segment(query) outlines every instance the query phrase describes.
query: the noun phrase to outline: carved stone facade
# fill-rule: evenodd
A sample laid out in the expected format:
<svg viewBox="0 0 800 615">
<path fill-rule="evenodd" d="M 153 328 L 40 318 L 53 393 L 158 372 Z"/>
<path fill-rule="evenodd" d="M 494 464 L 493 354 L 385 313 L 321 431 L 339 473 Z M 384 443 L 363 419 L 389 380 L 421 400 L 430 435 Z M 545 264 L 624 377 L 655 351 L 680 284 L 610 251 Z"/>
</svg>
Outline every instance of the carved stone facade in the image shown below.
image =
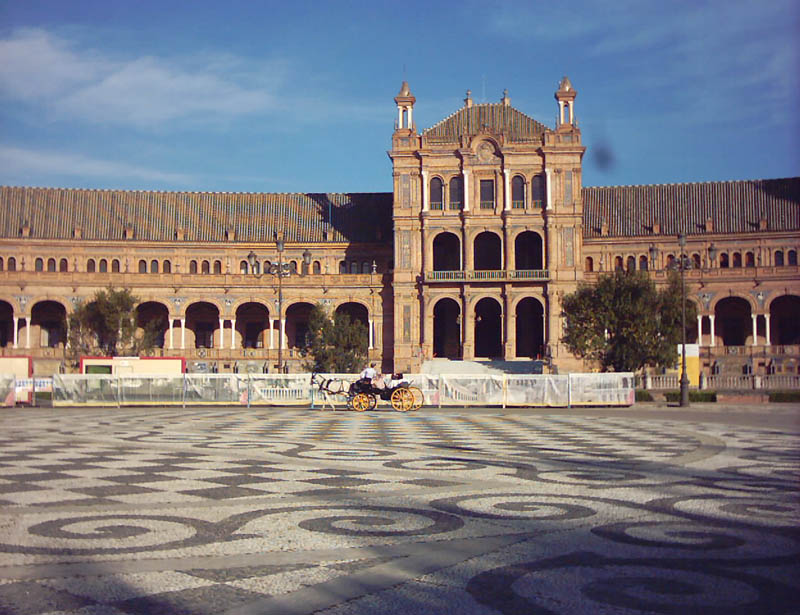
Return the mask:
<svg viewBox="0 0 800 615">
<path fill-rule="evenodd" d="M 800 270 L 796 262 L 800 233 L 800 178 L 730 182 L 596 188 L 582 186 L 583 145 L 575 111 L 577 92 L 565 77 L 555 93 L 558 122 L 552 129 L 512 107 L 506 91 L 498 104 L 476 104 L 468 91 L 463 107 L 432 127 L 419 133 L 413 120 L 416 101 L 405 81 L 396 98 L 397 120 L 389 153 L 393 166 L 391 194 L 298 194 L 170 193 L 0 187 L 0 353 L 35 356 L 37 374 L 59 370 L 64 356 L 64 317 L 102 287 L 127 287 L 139 297 L 139 324 L 162 316 L 167 324 L 160 353 L 229 372 L 237 369 L 278 370 L 278 354 L 289 371 L 302 370 L 300 351 L 311 305 L 321 303 L 331 310 L 344 310 L 368 326 L 371 357 L 386 370 L 416 372 L 428 358 L 521 360 L 546 357 L 562 371 L 587 369 L 561 345 L 560 297 L 601 274 L 618 269 L 648 269 L 659 284 L 666 281 L 668 264 L 679 257 L 678 233 L 686 236 L 688 296 L 697 304 L 699 317 L 688 339 L 700 344 L 701 362 L 707 371 L 797 372 L 800 343 Z M 288 263 L 291 275 L 282 279 L 270 272 L 277 263 Z"/>
</svg>

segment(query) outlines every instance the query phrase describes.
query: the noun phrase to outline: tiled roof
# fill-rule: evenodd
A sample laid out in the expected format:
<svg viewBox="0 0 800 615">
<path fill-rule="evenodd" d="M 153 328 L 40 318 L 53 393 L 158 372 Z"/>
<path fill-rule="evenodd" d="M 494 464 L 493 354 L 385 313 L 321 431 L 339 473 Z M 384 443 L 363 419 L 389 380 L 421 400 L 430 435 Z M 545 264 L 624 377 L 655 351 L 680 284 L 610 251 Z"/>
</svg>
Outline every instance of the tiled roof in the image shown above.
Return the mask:
<svg viewBox="0 0 800 615">
<path fill-rule="evenodd" d="M 688 235 L 705 233 L 706 219 L 712 219 L 712 233 L 743 233 L 759 231 L 761 218 L 766 219 L 766 231 L 800 230 L 800 177 L 781 179 L 654 185 L 602 187 L 588 187 L 583 189 L 583 220 L 585 237 L 599 237 L 601 227 L 608 226 L 608 236 L 627 237 L 652 235 L 654 222 L 660 224 L 660 235 L 677 235 L 680 231 Z"/>
<path fill-rule="evenodd" d="M 430 141 L 438 142 L 457 143 L 462 135 L 472 136 L 483 130 L 504 134 L 512 142 L 528 143 L 540 141 L 544 132 L 548 130 L 546 126 L 508 105 L 500 103 L 490 103 L 463 107 L 448 117 L 423 132 L 423 137 Z"/>
<path fill-rule="evenodd" d="M 310 194 L 166 192 L 68 189 L 22 187 L 0 187 L 0 237 L 19 238 L 24 223 L 29 224 L 31 238 L 58 239 L 72 238 L 76 227 L 81 228 L 81 238 L 91 240 L 123 240 L 126 226 L 133 227 L 135 240 L 173 241 L 178 229 L 185 229 L 185 241 L 222 242 L 227 240 L 226 229 L 234 229 L 236 242 L 272 242 L 276 232 L 283 232 L 286 242 L 385 242 L 391 238 L 392 222 L 392 193 Z"/>
</svg>

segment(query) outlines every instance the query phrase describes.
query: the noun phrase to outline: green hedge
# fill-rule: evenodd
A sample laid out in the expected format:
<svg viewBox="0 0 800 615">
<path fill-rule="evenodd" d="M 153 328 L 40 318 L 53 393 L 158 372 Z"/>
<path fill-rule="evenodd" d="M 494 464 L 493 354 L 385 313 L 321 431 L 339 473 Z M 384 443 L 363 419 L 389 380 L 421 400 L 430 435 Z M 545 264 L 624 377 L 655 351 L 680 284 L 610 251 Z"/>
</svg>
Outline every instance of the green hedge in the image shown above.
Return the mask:
<svg viewBox="0 0 800 615">
<path fill-rule="evenodd" d="M 652 395 L 648 390 L 637 389 L 635 392 L 635 402 L 651 402 L 655 400 Z"/>
<path fill-rule="evenodd" d="M 800 391 L 793 390 L 791 391 L 773 391 L 769 393 L 769 402 L 800 402 Z"/>
<path fill-rule="evenodd" d="M 717 402 L 717 395 L 716 391 L 703 391 L 689 390 L 689 402 Z M 665 393 L 666 402 L 680 402 L 680 391 L 670 391 Z"/>
</svg>

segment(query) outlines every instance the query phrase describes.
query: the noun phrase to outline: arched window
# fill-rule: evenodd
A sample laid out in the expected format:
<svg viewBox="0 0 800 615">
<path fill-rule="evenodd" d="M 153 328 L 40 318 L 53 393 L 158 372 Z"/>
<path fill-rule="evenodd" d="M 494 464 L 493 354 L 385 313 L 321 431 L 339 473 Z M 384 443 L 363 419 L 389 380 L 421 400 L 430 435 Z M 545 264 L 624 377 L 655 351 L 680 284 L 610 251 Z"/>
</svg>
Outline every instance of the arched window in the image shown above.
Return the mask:
<svg viewBox="0 0 800 615">
<path fill-rule="evenodd" d="M 634 256 L 629 256 L 627 259 L 626 266 L 626 270 L 630 272 L 635 271 L 636 267 L 636 260 Z"/>
<path fill-rule="evenodd" d="M 745 267 L 746 267 L 750 268 L 755 267 L 755 262 L 754 253 L 752 252 L 747 252 L 745 256 Z"/>
<path fill-rule="evenodd" d="M 456 176 L 451 179 L 449 183 L 449 209 L 454 210 L 460 210 L 463 205 L 463 180 L 461 176 Z"/>
<path fill-rule="evenodd" d="M 319 261 L 314 261 L 313 266 L 313 274 L 321 274 L 321 265 Z"/>
<path fill-rule="evenodd" d="M 346 274 L 347 272 L 347 265 L 346 261 L 340 261 L 339 266 L 339 273 L 342 274 Z"/>
<path fill-rule="evenodd" d="M 115 273 L 119 273 L 120 271 L 120 261 L 117 259 L 113 259 L 112 262 L 112 272 Z"/>
<path fill-rule="evenodd" d="M 150 264 L 150 273 L 159 273 L 159 263 L 157 260 L 153 259 Z"/>
<path fill-rule="evenodd" d="M 213 266 L 213 270 L 214 274 L 218 274 L 218 275 L 222 273 L 222 264 L 220 260 L 215 260 Z"/>
<path fill-rule="evenodd" d="M 66 258 L 62 258 L 59 262 L 59 272 L 67 272 L 68 270 L 68 262 Z"/>
<path fill-rule="evenodd" d="M 40 272 L 42 272 L 44 268 L 44 263 L 42 258 L 38 257 L 35 260 L 35 271 Z"/>
<path fill-rule="evenodd" d="M 648 257 L 642 254 L 639 258 L 639 269 L 643 271 L 647 271 L 648 269 Z"/>
<path fill-rule="evenodd" d="M 15 257 L 9 257 L 7 261 L 7 270 L 10 271 L 16 271 L 16 261 Z"/>
<path fill-rule="evenodd" d="M 99 272 L 105 273 L 108 271 L 108 267 L 107 260 L 102 258 L 99 262 Z"/>
<path fill-rule="evenodd" d="M 96 269 L 96 265 L 94 259 L 88 259 L 87 264 L 86 271 L 90 273 L 94 273 Z"/>
<path fill-rule="evenodd" d="M 352 261 L 350 267 L 350 272 L 354 274 L 357 274 L 359 270 L 359 265 L 357 261 Z"/>
<path fill-rule="evenodd" d="M 430 182 L 430 209 L 435 210 L 443 210 L 443 184 L 441 179 L 435 176 Z"/>
<path fill-rule="evenodd" d="M 667 257 L 666 262 L 666 267 L 669 268 L 674 268 L 676 265 L 676 259 L 674 255 L 670 253 Z"/>
<path fill-rule="evenodd" d="M 729 258 L 727 253 L 723 253 L 721 254 L 720 255 L 720 268 L 728 268 L 729 266 Z"/>
<path fill-rule="evenodd" d="M 742 258 L 741 253 L 737 252 L 734 252 L 733 255 L 732 262 L 732 266 L 735 268 L 741 268 L 742 266 Z"/>
<path fill-rule="evenodd" d="M 47 271 L 50 272 L 56 272 L 56 260 L 53 258 L 49 258 L 47 262 Z"/>
<path fill-rule="evenodd" d="M 623 270 L 623 260 L 621 256 L 616 256 L 615 259 L 615 271 L 619 271 Z"/>
<path fill-rule="evenodd" d="M 163 272 L 166 273 L 171 273 L 171 263 L 169 260 L 165 260 L 163 264 Z"/>
<path fill-rule="evenodd" d="M 586 257 L 585 262 L 585 271 L 588 272 L 592 272 L 593 270 L 593 258 L 591 257 Z"/>
<path fill-rule="evenodd" d="M 192 274 L 197 274 L 198 270 L 197 260 L 192 260 L 191 262 L 190 260 L 189 273 Z M 247 273 L 247 263 L 246 261 L 242 261 L 244 265 L 244 268 L 243 273 Z"/>
<path fill-rule="evenodd" d="M 543 207 L 545 196 L 545 178 L 541 175 L 537 175 L 533 177 L 532 184 L 532 206 L 539 208 Z"/>
<path fill-rule="evenodd" d="M 776 250 L 773 257 L 775 266 L 783 266 L 784 264 L 784 255 L 783 251 L 779 250 Z"/>
<path fill-rule="evenodd" d="M 362 265 L 362 274 L 369 274 L 371 271 L 371 266 L 369 262 L 363 260 Z"/>
<path fill-rule="evenodd" d="M 692 267 L 695 269 L 701 269 L 701 258 L 699 253 L 693 253 L 691 259 L 692 257 Z"/>
<path fill-rule="evenodd" d="M 525 205 L 525 181 L 523 177 L 519 175 L 517 175 L 512 178 L 511 187 L 511 192 L 512 208 L 517 209 L 524 209 Z"/>
<path fill-rule="evenodd" d="M 210 272 L 210 265 L 209 261 L 205 260 L 203 260 L 201 266 L 201 270 L 202 274 L 209 274 Z"/>
<path fill-rule="evenodd" d="M 246 260 L 242 260 L 241 262 L 240 260 L 240 274 L 247 274 L 249 270 L 248 262 Z M 195 263 L 195 267 L 196 269 L 196 265 Z"/>
<path fill-rule="evenodd" d="M 2 257 L 0 257 L 0 271 L 3 271 L 4 269 L 4 261 Z"/>
<path fill-rule="evenodd" d="M 141 273 L 147 273 L 147 263 L 144 259 L 140 259 L 138 263 L 138 272 Z"/>
<path fill-rule="evenodd" d="M 796 266 L 797 264 L 797 251 L 795 250 L 789 250 L 788 253 L 787 257 L 788 265 L 791 266 Z"/>
<path fill-rule="evenodd" d="M 292 274 L 297 274 L 298 272 L 298 266 L 297 261 L 292 260 L 289 264 L 289 269 Z"/>
</svg>

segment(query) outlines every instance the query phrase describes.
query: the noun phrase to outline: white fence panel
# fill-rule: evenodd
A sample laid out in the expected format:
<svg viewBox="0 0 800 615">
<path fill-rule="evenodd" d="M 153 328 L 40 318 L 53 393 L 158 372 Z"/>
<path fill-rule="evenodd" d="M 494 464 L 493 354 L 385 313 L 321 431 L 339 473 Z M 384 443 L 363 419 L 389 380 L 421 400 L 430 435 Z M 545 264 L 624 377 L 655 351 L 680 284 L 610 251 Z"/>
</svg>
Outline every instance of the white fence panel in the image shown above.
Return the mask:
<svg viewBox="0 0 800 615">
<path fill-rule="evenodd" d="M 442 374 L 440 387 L 441 403 L 445 405 L 467 406 L 474 405 L 502 405 L 504 401 L 504 376 L 500 376 L 488 374 L 472 375 L 456 375 Z"/>
<path fill-rule="evenodd" d="M 75 375 L 53 374 L 53 383 L 52 402 L 54 406 L 77 405 L 119 405 L 119 384 L 117 376 L 109 375 Z"/>
<path fill-rule="evenodd" d="M 183 375 L 159 375 L 119 375 L 119 403 L 125 405 L 175 405 L 183 403 Z"/>
<path fill-rule="evenodd" d="M 569 381 L 567 375 L 508 375 L 506 379 L 506 405 L 513 406 L 524 406 L 565 407 L 569 405 Z"/>
<path fill-rule="evenodd" d="M 577 373 L 569 375 L 570 391 L 570 405 L 602 405 L 625 406 L 634 404 L 635 397 L 634 389 L 635 383 L 634 373 Z"/>
<path fill-rule="evenodd" d="M 253 374 L 249 383 L 250 397 L 249 401 L 250 405 L 306 405 L 311 402 L 310 387 L 310 374 L 286 374 L 266 375 Z"/>
<path fill-rule="evenodd" d="M 774 390 L 789 390 L 800 389 L 800 376 L 788 374 L 774 374 L 772 375 L 764 376 L 762 379 L 762 388 Z"/>
<path fill-rule="evenodd" d="M 16 377 L 12 374 L 0 374 L 0 405 L 7 406 L 14 406 L 16 402 Z"/>
</svg>

